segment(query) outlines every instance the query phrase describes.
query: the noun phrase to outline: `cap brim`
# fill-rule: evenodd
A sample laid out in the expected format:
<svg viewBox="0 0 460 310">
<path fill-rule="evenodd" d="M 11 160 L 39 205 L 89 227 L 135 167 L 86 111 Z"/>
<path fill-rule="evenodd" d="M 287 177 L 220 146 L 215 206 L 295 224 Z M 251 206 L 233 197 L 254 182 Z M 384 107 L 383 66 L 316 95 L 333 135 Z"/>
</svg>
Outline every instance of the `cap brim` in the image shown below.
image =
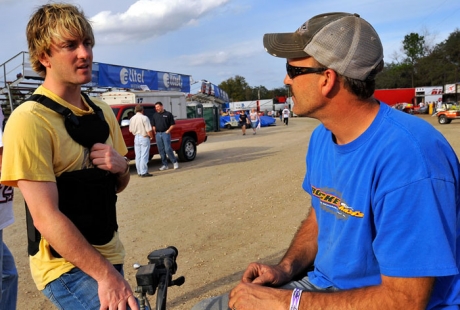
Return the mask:
<svg viewBox="0 0 460 310">
<path fill-rule="evenodd" d="M 268 53 L 276 57 L 285 58 L 299 58 L 310 57 L 304 50 L 305 46 L 305 42 L 297 32 L 292 33 L 269 33 L 264 35 L 263 39 L 263 43 L 265 48 Z"/>
</svg>

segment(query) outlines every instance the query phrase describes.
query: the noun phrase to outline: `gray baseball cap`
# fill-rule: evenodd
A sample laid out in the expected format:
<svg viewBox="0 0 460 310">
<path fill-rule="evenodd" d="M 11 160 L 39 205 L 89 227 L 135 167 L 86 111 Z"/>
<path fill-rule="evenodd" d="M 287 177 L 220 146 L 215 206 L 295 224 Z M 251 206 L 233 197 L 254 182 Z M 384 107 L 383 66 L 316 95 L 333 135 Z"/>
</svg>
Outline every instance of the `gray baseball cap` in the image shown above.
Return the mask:
<svg viewBox="0 0 460 310">
<path fill-rule="evenodd" d="M 325 66 L 334 70 L 344 76 L 359 80 L 374 79 L 376 74 L 383 69 L 383 48 L 379 37 L 374 28 L 357 14 L 343 13 L 326 13 L 313 17 L 304 23 L 295 33 L 270 33 L 264 35 L 263 42 L 266 51 L 276 57 L 293 59 L 297 58 L 312 57 Z"/>
</svg>

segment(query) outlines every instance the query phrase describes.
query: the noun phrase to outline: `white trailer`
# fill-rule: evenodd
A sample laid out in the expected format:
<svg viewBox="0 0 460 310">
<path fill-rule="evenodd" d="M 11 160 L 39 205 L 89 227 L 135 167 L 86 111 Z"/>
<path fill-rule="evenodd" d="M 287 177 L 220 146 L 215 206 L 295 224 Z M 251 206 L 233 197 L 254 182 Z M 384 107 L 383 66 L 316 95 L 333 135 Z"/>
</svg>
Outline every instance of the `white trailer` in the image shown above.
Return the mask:
<svg viewBox="0 0 460 310">
<path fill-rule="evenodd" d="M 265 99 L 261 100 L 244 101 L 236 102 L 230 102 L 229 105 L 231 111 L 246 110 L 257 109 L 261 112 L 268 112 L 273 110 L 273 99 Z"/>
<path fill-rule="evenodd" d="M 443 87 L 441 86 L 429 86 L 427 87 L 417 87 L 415 91 L 416 93 L 417 105 L 421 102 L 426 103 L 424 104 L 442 102 Z"/>
<path fill-rule="evenodd" d="M 100 95 L 100 99 L 104 101 L 109 105 L 127 103 L 151 103 L 153 104 L 160 101 L 166 110 L 172 113 L 176 119 L 187 119 L 186 106 L 186 100 L 185 93 L 172 91 L 132 91 L 128 92 L 122 91 L 112 91 L 103 93 Z"/>
</svg>

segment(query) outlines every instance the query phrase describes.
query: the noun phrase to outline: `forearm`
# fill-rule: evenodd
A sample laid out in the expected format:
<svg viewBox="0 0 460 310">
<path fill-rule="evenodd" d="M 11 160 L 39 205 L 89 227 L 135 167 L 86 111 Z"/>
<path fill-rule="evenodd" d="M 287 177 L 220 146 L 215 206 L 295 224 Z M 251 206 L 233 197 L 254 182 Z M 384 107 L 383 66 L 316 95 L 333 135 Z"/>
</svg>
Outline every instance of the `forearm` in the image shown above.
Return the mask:
<svg viewBox="0 0 460 310">
<path fill-rule="evenodd" d="M 33 219 L 34 225 L 44 238 L 60 255 L 92 277 L 97 280 L 102 280 L 108 273 L 116 271 L 112 265 L 98 252 L 90 245 L 71 221 L 63 214 L 59 211 L 58 204 L 58 196 L 56 184 L 52 182 L 36 182 L 19 180 L 18 185 L 23 195 Z"/>
<path fill-rule="evenodd" d="M 318 248 L 317 242 L 318 230 L 315 212 L 313 208 L 311 207 L 306 219 L 302 223 L 294 237 L 286 253 L 278 265 L 282 267 L 285 271 L 293 277 L 302 272 L 308 267 L 312 265 L 316 256 Z"/>
<path fill-rule="evenodd" d="M 34 223 L 42 235 L 58 253 L 68 261 L 99 282 L 103 280 L 110 274 L 116 272 L 112 264 L 105 258 L 92 246 L 88 242 L 82 235 L 72 222 L 60 212 L 56 214 L 47 214 L 47 219 L 38 221 L 34 219 Z"/>
<path fill-rule="evenodd" d="M 387 277 L 382 275 L 382 283 L 379 285 L 360 288 L 351 290 L 314 292 L 302 292 L 298 309 L 303 310 L 317 309 L 360 310 L 400 309 L 403 310 L 409 309 L 420 310 L 425 309 L 428 303 L 434 282 L 434 278 L 403 278 Z M 269 309 L 278 310 L 284 310 L 289 309 L 293 290 L 275 288 L 263 285 L 241 281 L 229 294 L 229 308 L 261 310 Z"/>
<path fill-rule="evenodd" d="M 342 310 L 351 309 L 357 310 L 362 309 L 368 310 L 391 309 L 415 309 L 425 309 L 430 297 L 432 287 L 434 283 L 434 278 L 392 278 L 382 276 L 382 284 L 377 286 L 373 286 L 350 290 L 341 291 L 330 293 L 308 292 L 304 292 L 301 297 L 299 309 L 338 309 Z"/>
<path fill-rule="evenodd" d="M 166 132 L 167 133 L 169 133 L 173 130 L 174 126 L 175 125 L 171 125 Z"/>
</svg>

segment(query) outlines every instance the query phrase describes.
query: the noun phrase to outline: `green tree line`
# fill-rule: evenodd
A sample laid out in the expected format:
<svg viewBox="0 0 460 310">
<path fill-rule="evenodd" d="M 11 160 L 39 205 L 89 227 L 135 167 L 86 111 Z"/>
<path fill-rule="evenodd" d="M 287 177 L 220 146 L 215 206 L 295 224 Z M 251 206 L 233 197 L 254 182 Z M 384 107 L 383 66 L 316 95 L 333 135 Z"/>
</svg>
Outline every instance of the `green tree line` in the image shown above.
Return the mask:
<svg viewBox="0 0 460 310">
<path fill-rule="evenodd" d="M 441 86 L 448 84 L 459 82 L 460 74 L 460 30 L 458 28 L 450 34 L 446 40 L 433 46 L 428 43 L 429 35 L 423 35 L 416 33 L 407 34 L 402 42 L 402 50 L 404 54 L 402 57 L 395 53 L 394 58 L 398 58 L 402 60 L 394 60 L 388 63 L 386 61 L 383 71 L 376 77 L 376 89 L 401 88 L 428 86 Z M 280 96 L 289 96 L 289 91 L 287 87 L 280 87 L 269 90 L 264 86 L 250 86 L 242 76 L 237 75 L 228 79 L 218 85 L 221 89 L 227 92 L 231 101 L 245 101 L 261 99 L 275 99 Z"/>
<path fill-rule="evenodd" d="M 460 30 L 458 28 L 450 34 L 446 40 L 432 47 L 426 43 L 426 37 L 417 33 L 410 33 L 404 37 L 403 44 L 404 58 L 400 61 L 394 61 L 385 64 L 383 71 L 377 76 L 376 83 L 377 89 L 418 87 L 423 86 L 443 86 L 446 84 L 456 83 L 459 81 L 460 57 Z"/>
<path fill-rule="evenodd" d="M 231 102 L 246 101 L 262 99 L 271 99 L 276 98 L 280 96 L 288 96 L 288 87 L 282 87 L 269 90 L 264 86 L 260 85 L 254 87 L 249 85 L 244 77 L 237 75 L 236 76 L 228 79 L 219 84 L 218 86 L 227 93 L 229 97 Z"/>
</svg>

